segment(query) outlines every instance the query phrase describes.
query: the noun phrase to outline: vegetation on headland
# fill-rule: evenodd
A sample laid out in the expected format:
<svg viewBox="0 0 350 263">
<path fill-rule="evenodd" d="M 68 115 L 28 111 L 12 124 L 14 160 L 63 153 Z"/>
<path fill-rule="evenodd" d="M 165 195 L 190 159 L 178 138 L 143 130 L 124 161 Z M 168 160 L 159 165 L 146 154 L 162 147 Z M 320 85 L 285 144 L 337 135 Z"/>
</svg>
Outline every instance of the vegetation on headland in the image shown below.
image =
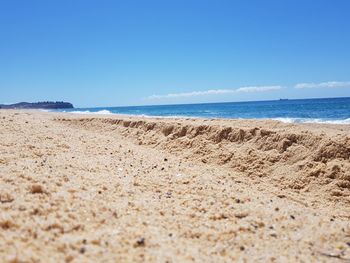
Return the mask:
<svg viewBox="0 0 350 263">
<path fill-rule="evenodd" d="M 0 104 L 0 108 L 3 109 L 61 109 L 74 108 L 73 104 L 68 102 L 58 101 L 54 102 L 50 101 L 45 101 L 43 102 L 39 102 L 33 103 L 23 102 L 12 104 L 7 105 L 3 104 Z"/>
</svg>

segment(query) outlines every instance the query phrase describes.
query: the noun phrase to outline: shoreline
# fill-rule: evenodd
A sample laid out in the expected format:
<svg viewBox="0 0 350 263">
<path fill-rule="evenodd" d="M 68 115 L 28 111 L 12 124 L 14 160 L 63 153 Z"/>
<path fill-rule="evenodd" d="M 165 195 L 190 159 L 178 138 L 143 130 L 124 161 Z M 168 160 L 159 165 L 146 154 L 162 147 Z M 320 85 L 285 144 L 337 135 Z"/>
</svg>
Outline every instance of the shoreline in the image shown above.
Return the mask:
<svg viewBox="0 0 350 263">
<path fill-rule="evenodd" d="M 6 262 L 17 261 L 51 261 L 82 262 L 100 260 L 109 262 L 180 261 L 186 262 L 197 261 L 292 261 L 327 262 L 330 254 L 345 260 L 350 259 L 350 222 L 350 126 L 329 124 L 293 124 L 270 120 L 204 119 L 175 118 L 171 119 L 117 115 L 80 114 L 19 110 L 0 110 L 0 212 L 0 257 Z"/>
<path fill-rule="evenodd" d="M 231 121 L 238 120 L 245 121 L 243 120 L 264 121 L 277 121 L 288 124 L 319 124 L 324 125 L 322 124 L 339 125 L 350 125 L 350 118 L 342 119 L 322 119 L 290 117 L 263 118 L 234 118 L 216 117 L 194 116 L 184 116 L 180 115 L 168 116 L 150 115 L 142 114 L 132 114 L 114 113 L 107 110 L 101 110 L 96 112 L 78 111 L 72 111 L 68 112 L 64 111 L 38 110 L 40 112 L 64 113 L 71 114 L 86 115 L 99 116 L 97 115 L 104 116 L 113 116 L 126 117 L 145 118 L 168 119 L 192 119 L 215 120 L 224 120 Z"/>
</svg>

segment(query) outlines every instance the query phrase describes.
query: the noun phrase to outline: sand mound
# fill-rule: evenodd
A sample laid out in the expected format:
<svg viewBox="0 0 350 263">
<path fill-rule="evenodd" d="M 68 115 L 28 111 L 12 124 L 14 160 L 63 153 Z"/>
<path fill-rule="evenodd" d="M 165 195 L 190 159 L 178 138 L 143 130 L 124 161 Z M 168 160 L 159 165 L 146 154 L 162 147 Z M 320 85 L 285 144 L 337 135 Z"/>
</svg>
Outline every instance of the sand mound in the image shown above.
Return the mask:
<svg viewBox="0 0 350 263">
<path fill-rule="evenodd" d="M 55 120 L 81 128 L 108 131 L 112 132 L 116 131 L 133 140 L 140 145 L 146 145 L 174 153 L 190 160 L 227 166 L 252 178 L 263 178 L 270 180 L 281 188 L 290 188 L 298 190 L 318 192 L 323 195 L 328 195 L 334 199 L 349 200 L 350 192 L 350 138 L 347 133 L 336 129 L 336 135 L 320 133 L 316 128 L 312 129 L 308 126 L 284 124 L 273 121 L 247 121 L 243 122 L 226 120 L 193 120 L 189 121 L 176 119 L 168 120 L 169 119 L 113 118 L 59 118 Z"/>
</svg>

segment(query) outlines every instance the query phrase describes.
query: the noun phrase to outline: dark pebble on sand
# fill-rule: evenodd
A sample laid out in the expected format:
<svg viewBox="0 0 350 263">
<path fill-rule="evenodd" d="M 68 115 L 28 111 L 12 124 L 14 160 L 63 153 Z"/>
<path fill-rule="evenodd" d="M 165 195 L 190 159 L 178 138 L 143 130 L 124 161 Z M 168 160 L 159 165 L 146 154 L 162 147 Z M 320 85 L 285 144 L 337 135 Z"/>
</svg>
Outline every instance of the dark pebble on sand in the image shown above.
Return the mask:
<svg viewBox="0 0 350 263">
<path fill-rule="evenodd" d="M 294 215 L 290 215 L 291 219 L 293 219 L 294 221 L 295 217 Z"/>
<path fill-rule="evenodd" d="M 44 190 L 42 186 L 38 184 L 35 184 L 31 186 L 30 192 L 33 194 L 43 194 L 44 192 Z"/>
<path fill-rule="evenodd" d="M 134 247 L 144 247 L 145 245 L 145 238 L 140 238 L 139 241 L 138 239 L 134 245 Z"/>
<path fill-rule="evenodd" d="M 86 252 L 86 249 L 83 247 L 82 246 L 79 250 L 80 253 L 83 254 Z"/>
</svg>

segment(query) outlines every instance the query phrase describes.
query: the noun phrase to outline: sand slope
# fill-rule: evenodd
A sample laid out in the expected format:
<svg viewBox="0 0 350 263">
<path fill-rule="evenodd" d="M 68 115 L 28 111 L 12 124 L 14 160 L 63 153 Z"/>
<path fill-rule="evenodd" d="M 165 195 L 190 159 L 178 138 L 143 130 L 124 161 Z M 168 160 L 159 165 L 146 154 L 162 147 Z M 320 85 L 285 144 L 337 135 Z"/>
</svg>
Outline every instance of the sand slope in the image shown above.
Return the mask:
<svg viewBox="0 0 350 263">
<path fill-rule="evenodd" d="M 311 191 L 322 196 L 339 197 L 334 199 L 349 203 L 350 187 L 350 130 L 348 126 L 296 125 L 290 125 L 272 121 L 256 121 L 196 120 L 186 121 L 180 120 L 148 119 L 140 121 L 139 119 L 93 118 L 86 118 L 72 119 L 58 118 L 57 120 L 72 126 L 97 131 L 118 132 L 127 138 L 132 138 L 138 145 L 146 145 L 180 155 L 186 159 L 197 162 L 215 164 L 229 168 L 233 171 L 242 172 L 251 178 L 264 177 L 283 188 L 299 189 L 305 191 Z"/>
<path fill-rule="evenodd" d="M 0 259 L 5 262 L 131 262 L 228 262 L 232 261 L 263 262 L 322 262 L 350 260 L 350 127 L 337 125 L 285 124 L 274 121 L 258 121 L 183 119 L 160 119 L 112 116 L 93 116 L 0 110 Z"/>
</svg>

